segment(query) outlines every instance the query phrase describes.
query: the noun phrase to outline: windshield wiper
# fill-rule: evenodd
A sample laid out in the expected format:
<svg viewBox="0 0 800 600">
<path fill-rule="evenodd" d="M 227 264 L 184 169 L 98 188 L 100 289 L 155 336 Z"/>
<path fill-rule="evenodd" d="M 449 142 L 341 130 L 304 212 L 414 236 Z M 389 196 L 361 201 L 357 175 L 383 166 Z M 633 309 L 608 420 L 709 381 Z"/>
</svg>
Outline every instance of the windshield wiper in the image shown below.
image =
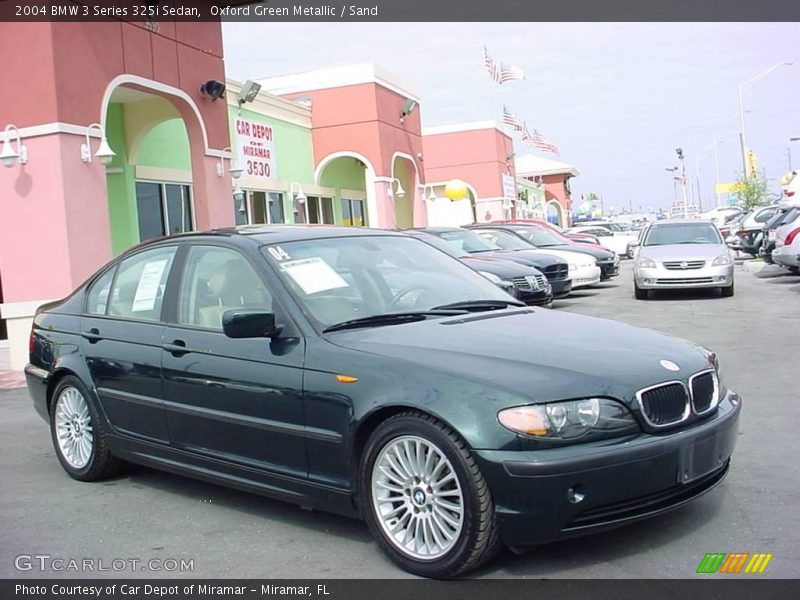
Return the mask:
<svg viewBox="0 0 800 600">
<path fill-rule="evenodd" d="M 323 333 L 355 328 L 388 325 L 407 323 L 424 320 L 432 316 L 452 316 L 465 314 L 467 310 L 454 307 L 451 309 L 442 309 L 436 308 L 429 310 L 388 313 L 372 315 L 345 321 L 332 325 L 324 329 Z"/>
<path fill-rule="evenodd" d="M 459 309 L 471 312 L 477 312 L 489 310 L 494 310 L 506 308 L 510 306 L 519 307 L 525 307 L 524 303 L 514 300 L 474 300 L 470 301 L 462 301 L 433 307 L 432 310 L 440 310 Z"/>
</svg>

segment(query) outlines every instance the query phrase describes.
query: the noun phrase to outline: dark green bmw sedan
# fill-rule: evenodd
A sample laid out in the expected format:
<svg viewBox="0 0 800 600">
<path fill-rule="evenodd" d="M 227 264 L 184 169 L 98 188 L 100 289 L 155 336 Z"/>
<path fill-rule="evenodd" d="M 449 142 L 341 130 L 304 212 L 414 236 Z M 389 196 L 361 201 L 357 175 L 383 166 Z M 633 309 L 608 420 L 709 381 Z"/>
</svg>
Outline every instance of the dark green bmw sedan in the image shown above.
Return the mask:
<svg viewBox="0 0 800 600">
<path fill-rule="evenodd" d="M 110 476 L 127 461 L 364 519 L 382 550 L 403 569 L 426 577 L 458 577 L 489 559 L 502 542 L 515 548 L 602 530 L 677 508 L 713 488 L 726 476 L 737 436 L 741 399 L 720 381 L 717 360 L 710 350 L 666 335 L 616 322 L 523 306 L 482 276 L 431 245 L 400 233 L 336 227 L 259 226 L 169 237 L 139 245 L 106 265 L 68 298 L 42 307 L 35 317 L 26 374 L 35 409 L 49 422 L 57 458 L 70 476 L 86 482 Z"/>
</svg>

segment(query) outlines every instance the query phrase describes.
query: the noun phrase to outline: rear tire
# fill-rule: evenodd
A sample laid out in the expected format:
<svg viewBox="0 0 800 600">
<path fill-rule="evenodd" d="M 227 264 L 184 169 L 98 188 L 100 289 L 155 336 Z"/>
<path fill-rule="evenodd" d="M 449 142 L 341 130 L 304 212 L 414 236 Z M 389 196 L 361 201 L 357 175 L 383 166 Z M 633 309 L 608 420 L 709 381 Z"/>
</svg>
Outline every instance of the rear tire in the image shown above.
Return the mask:
<svg viewBox="0 0 800 600">
<path fill-rule="evenodd" d="M 637 300 L 645 300 L 649 298 L 649 291 L 641 288 L 634 282 L 634 295 Z"/>
<path fill-rule="evenodd" d="M 57 457 L 65 471 L 73 478 L 82 481 L 93 481 L 111 476 L 119 470 L 120 461 L 109 452 L 106 435 L 92 396 L 78 378 L 70 375 L 61 379 L 53 392 L 50 402 L 50 416 L 51 436 Z"/>
<path fill-rule="evenodd" d="M 730 297 L 734 296 L 734 286 L 733 282 L 730 286 L 721 288 L 721 296 L 724 297 Z"/>
<path fill-rule="evenodd" d="M 500 546 L 494 506 L 488 487 L 471 452 L 453 430 L 431 416 L 410 410 L 387 419 L 370 436 L 360 465 L 361 509 L 371 533 L 384 553 L 401 568 L 416 575 L 435 578 L 448 578 L 462 575 L 492 558 Z"/>
</svg>

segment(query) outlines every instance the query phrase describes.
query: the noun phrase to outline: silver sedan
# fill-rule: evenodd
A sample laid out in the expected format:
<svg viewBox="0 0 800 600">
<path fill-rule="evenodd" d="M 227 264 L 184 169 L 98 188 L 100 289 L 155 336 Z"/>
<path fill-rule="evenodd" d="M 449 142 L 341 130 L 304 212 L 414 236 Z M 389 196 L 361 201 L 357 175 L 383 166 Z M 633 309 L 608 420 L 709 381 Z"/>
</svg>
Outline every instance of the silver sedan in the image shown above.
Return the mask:
<svg viewBox="0 0 800 600">
<path fill-rule="evenodd" d="M 634 291 L 636 299 L 646 299 L 652 289 L 697 288 L 720 287 L 723 296 L 734 296 L 734 265 L 732 256 L 716 226 L 710 220 L 665 220 L 652 223 L 643 233 L 635 252 L 634 267 Z"/>
</svg>

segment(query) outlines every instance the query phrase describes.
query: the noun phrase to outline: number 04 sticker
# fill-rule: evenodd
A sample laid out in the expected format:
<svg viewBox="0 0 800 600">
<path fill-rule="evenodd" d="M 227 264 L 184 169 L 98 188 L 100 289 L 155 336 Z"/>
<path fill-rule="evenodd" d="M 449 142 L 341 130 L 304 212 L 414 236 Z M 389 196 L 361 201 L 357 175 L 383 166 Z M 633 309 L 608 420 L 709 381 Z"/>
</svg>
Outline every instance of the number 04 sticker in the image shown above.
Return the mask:
<svg viewBox="0 0 800 600">
<path fill-rule="evenodd" d="M 280 246 L 268 247 L 268 251 L 273 258 L 278 261 L 286 260 L 291 258 L 289 254 Z"/>
</svg>

